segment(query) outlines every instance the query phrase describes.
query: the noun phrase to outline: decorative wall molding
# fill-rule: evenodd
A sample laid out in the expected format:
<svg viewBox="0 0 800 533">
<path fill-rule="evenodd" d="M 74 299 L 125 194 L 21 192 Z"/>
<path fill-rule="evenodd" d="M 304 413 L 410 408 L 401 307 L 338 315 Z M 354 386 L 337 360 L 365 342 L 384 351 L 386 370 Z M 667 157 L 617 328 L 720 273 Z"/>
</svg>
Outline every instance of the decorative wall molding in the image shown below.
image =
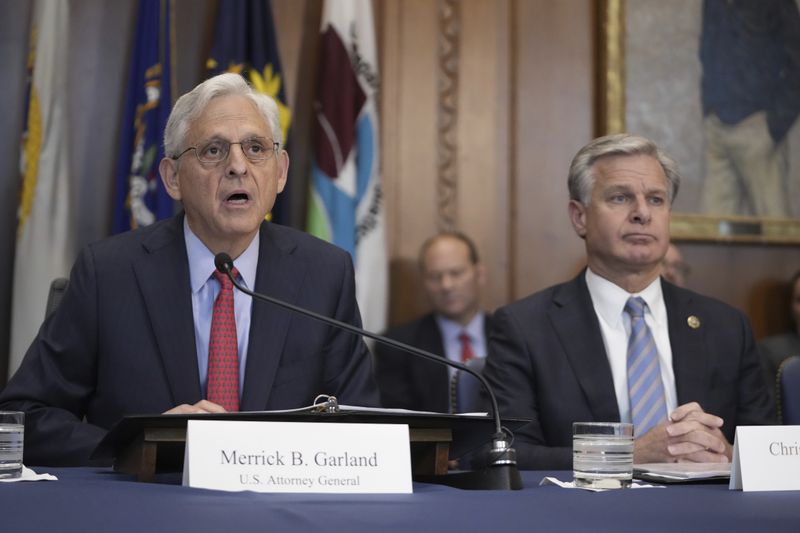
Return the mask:
<svg viewBox="0 0 800 533">
<path fill-rule="evenodd" d="M 457 194 L 458 190 L 457 155 L 458 91 L 461 22 L 460 21 L 460 2 L 456 0 L 438 0 L 438 52 L 437 71 L 438 83 L 437 124 L 437 223 L 439 230 L 451 230 L 457 228 Z"/>
</svg>

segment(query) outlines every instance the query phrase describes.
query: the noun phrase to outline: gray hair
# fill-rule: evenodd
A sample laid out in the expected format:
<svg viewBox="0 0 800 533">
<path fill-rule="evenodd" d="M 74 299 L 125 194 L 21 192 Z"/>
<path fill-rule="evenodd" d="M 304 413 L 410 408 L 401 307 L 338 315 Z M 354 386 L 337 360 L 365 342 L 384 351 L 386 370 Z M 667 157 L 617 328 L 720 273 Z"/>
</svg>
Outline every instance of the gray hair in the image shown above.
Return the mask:
<svg viewBox="0 0 800 533">
<path fill-rule="evenodd" d="M 282 131 L 280 127 L 278 108 L 274 100 L 269 96 L 253 89 L 240 74 L 224 73 L 213 77 L 197 85 L 194 89 L 180 97 L 176 102 L 169 117 L 164 135 L 164 149 L 166 157 L 173 157 L 179 155 L 184 148 L 190 124 L 201 115 L 212 99 L 223 96 L 236 95 L 247 97 L 253 102 L 271 129 L 273 141 L 277 142 L 282 144 Z"/>
<path fill-rule="evenodd" d="M 681 179 L 677 163 L 652 141 L 646 138 L 625 133 L 598 137 L 582 148 L 573 159 L 569 169 L 568 184 L 570 199 L 578 201 L 585 205 L 588 205 L 596 178 L 593 172 L 593 166 L 601 158 L 613 156 L 621 156 L 646 155 L 655 158 L 660 164 L 665 174 L 668 184 L 668 198 L 671 205 L 678 192 Z"/>
</svg>

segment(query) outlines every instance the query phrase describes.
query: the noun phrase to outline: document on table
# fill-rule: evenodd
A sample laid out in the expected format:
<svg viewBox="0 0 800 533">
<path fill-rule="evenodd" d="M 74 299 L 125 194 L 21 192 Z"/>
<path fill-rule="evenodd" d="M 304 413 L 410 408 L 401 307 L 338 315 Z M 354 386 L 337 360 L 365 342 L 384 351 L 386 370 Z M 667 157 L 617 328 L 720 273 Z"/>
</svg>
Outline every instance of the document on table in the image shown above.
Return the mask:
<svg viewBox="0 0 800 533">
<path fill-rule="evenodd" d="M 718 479 L 730 479 L 731 463 L 649 463 L 647 464 L 634 464 L 634 478 L 668 483 L 673 482 L 685 482 Z"/>
</svg>

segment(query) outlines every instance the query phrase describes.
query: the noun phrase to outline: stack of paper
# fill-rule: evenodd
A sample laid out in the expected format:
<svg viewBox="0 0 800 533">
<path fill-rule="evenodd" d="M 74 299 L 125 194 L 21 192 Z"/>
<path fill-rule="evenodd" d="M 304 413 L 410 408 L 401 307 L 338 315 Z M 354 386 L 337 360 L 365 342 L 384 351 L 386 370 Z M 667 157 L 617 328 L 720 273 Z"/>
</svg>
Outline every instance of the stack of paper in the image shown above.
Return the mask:
<svg viewBox="0 0 800 533">
<path fill-rule="evenodd" d="M 638 464 L 634 465 L 634 477 L 651 481 L 666 482 L 680 482 L 715 479 L 727 479 L 730 477 L 731 467 L 730 463 L 650 463 L 646 464 Z"/>
</svg>

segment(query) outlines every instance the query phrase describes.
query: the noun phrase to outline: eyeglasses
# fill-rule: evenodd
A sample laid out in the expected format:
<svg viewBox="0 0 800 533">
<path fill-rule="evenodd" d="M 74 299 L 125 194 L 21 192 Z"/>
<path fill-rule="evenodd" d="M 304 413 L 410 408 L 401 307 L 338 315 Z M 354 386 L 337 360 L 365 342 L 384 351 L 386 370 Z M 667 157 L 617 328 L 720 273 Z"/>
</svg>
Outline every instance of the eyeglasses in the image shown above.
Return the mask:
<svg viewBox="0 0 800 533">
<path fill-rule="evenodd" d="M 199 162 L 205 164 L 218 164 L 226 160 L 230 153 L 231 145 L 239 144 L 246 158 L 250 161 L 256 163 L 265 162 L 278 152 L 281 143 L 258 138 L 253 139 L 249 139 L 238 142 L 230 142 L 218 139 L 213 140 L 199 147 L 195 146 L 189 147 L 176 156 L 170 157 L 175 161 L 190 150 L 194 150 Z"/>
</svg>

